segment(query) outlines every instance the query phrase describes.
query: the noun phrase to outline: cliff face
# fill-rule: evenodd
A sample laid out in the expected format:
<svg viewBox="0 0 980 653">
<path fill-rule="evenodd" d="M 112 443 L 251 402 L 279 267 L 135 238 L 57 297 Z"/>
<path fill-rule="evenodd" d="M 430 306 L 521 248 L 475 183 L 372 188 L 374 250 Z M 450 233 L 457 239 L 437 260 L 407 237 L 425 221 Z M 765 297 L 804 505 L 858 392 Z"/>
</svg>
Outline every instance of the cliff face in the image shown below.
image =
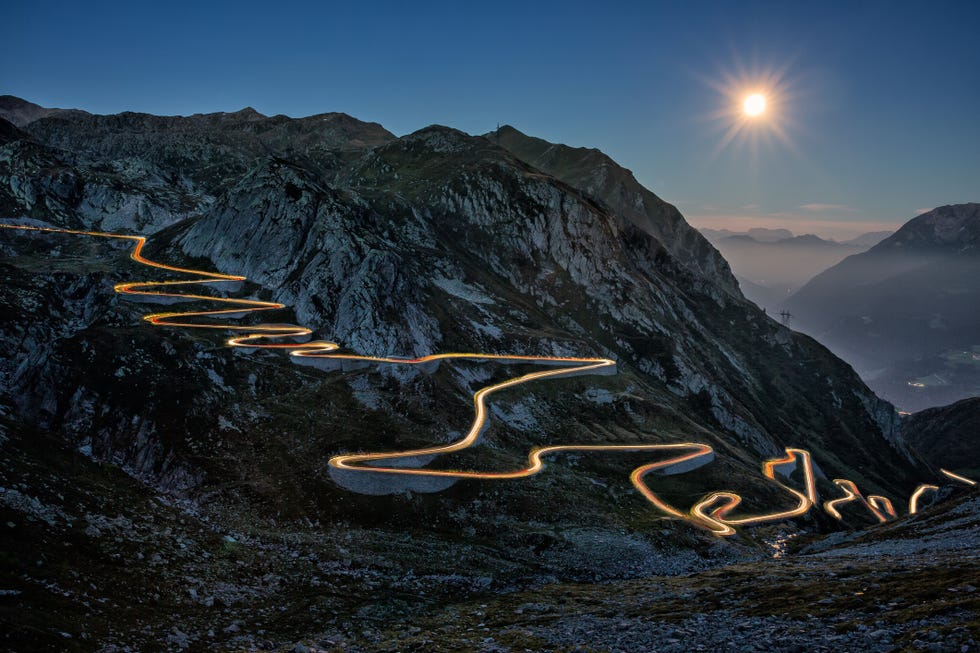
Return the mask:
<svg viewBox="0 0 980 653">
<path fill-rule="evenodd" d="M 484 136 L 505 148 L 524 162 L 566 183 L 583 193 L 599 200 L 613 212 L 625 218 L 664 244 L 676 260 L 709 277 L 720 286 L 732 292 L 737 292 L 738 286 L 726 261 L 702 235 L 688 224 L 678 210 L 641 185 L 630 172 L 597 149 L 577 148 L 552 143 L 526 135 L 510 126 L 504 126 Z"/>
</svg>

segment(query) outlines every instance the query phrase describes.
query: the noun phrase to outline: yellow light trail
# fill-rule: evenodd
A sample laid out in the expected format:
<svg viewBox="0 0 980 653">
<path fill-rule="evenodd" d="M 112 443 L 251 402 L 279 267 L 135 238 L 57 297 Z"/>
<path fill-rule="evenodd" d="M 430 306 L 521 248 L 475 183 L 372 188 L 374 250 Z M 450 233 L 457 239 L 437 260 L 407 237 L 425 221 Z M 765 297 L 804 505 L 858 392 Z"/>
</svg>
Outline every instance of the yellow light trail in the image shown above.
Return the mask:
<svg viewBox="0 0 980 653">
<path fill-rule="evenodd" d="M 797 499 L 796 507 L 758 515 L 730 517 L 730 513 L 743 501 L 741 496 L 728 490 L 707 493 L 686 513 L 660 498 L 644 481 L 646 474 L 708 457 L 715 453 L 709 445 L 695 442 L 631 445 L 570 444 L 535 447 L 529 452 L 525 466 L 515 470 L 496 472 L 426 469 L 372 465 L 376 463 L 458 452 L 475 444 L 488 419 L 487 398 L 495 392 L 537 380 L 556 378 L 616 366 L 615 361 L 607 358 L 510 355 L 478 353 L 442 353 L 409 359 L 338 353 L 339 344 L 319 339 L 303 343 L 266 341 L 311 336 L 310 328 L 279 324 L 239 325 L 185 321 L 189 318 L 233 316 L 285 308 L 282 303 L 173 292 L 169 290 L 190 285 L 245 281 L 247 277 L 173 266 L 148 259 L 142 255 L 147 239 L 142 236 L 55 228 L 0 224 L 5 229 L 78 235 L 129 241 L 135 243 L 129 257 L 144 266 L 197 277 L 185 280 L 128 282 L 116 284 L 113 289 L 120 294 L 210 302 L 229 307 L 212 310 L 150 313 L 142 319 L 156 326 L 245 332 L 227 339 L 227 346 L 254 349 L 285 349 L 292 357 L 337 359 L 371 363 L 417 365 L 440 360 L 491 360 L 505 363 L 562 364 L 555 369 L 524 374 L 483 388 L 474 393 L 474 416 L 469 431 L 460 439 L 449 444 L 408 450 L 337 455 L 329 459 L 329 465 L 337 469 L 397 475 L 494 480 L 525 478 L 536 474 L 544 468 L 543 456 L 565 452 L 665 452 L 670 457 L 635 468 L 630 476 L 631 483 L 652 505 L 669 516 L 683 520 L 718 535 L 734 535 L 734 527 L 788 519 L 806 514 L 818 500 L 811 456 L 805 449 L 786 448 L 784 457 L 763 462 L 762 474 Z M 889 498 L 872 495 L 866 501 L 852 481 L 837 478 L 833 482 L 845 492 L 845 497 L 825 502 L 824 509 L 837 519 L 843 518 L 835 506 L 858 500 L 881 521 L 897 516 Z M 805 493 L 776 480 L 776 467 L 794 463 L 803 469 Z M 920 494 L 937 486 L 920 485 L 910 500 L 909 512 L 914 514 Z M 977 482 L 941 469 L 947 477 L 973 486 Z"/>
<path fill-rule="evenodd" d="M 941 468 L 940 470 L 942 474 L 953 480 L 960 482 L 969 486 L 973 486 L 978 485 L 976 481 Z"/>
<path fill-rule="evenodd" d="M 861 493 L 854 482 L 846 479 L 834 479 L 833 483 L 845 492 L 844 497 L 828 501 L 824 504 L 825 511 L 838 520 L 842 519 L 841 513 L 837 510 L 837 506 L 856 501 L 862 505 L 882 523 L 888 519 L 877 506 L 882 505 L 887 510 L 894 516 L 894 511 L 889 500 L 883 497 L 873 495 L 866 499 Z"/>
<path fill-rule="evenodd" d="M 878 495 L 869 495 L 867 499 L 869 506 L 873 508 L 876 513 L 879 517 L 880 521 L 885 521 L 891 518 L 895 518 L 897 514 L 891 500 L 886 497 Z"/>
<path fill-rule="evenodd" d="M 798 505 L 792 509 L 759 515 L 729 518 L 728 514 L 740 504 L 743 499 L 738 494 L 728 491 L 719 491 L 710 493 L 696 504 L 690 511 L 691 516 L 709 525 L 709 529 L 720 535 L 730 535 L 735 533 L 733 526 L 756 524 L 771 521 L 781 521 L 806 514 L 817 500 L 816 487 L 810 455 L 805 449 L 786 448 L 786 457 L 765 461 L 762 467 L 763 475 L 798 499 Z M 802 460 L 801 466 L 804 472 L 805 494 L 777 480 L 775 475 L 777 466 L 787 464 L 799 464 L 797 460 Z M 720 505 L 709 511 L 714 504 Z"/>
<path fill-rule="evenodd" d="M 939 491 L 939 486 L 928 484 L 922 484 L 918 486 L 910 497 L 908 510 L 909 514 L 915 514 L 918 510 L 918 502 L 922 495 L 927 491 Z M 942 468 L 939 469 L 941 473 L 951 479 L 969 486 L 974 486 L 978 483 L 971 479 Z"/>
<path fill-rule="evenodd" d="M 918 503 L 922 495 L 927 491 L 935 491 L 940 490 L 938 486 L 930 484 L 920 484 L 914 491 L 910 497 L 908 510 L 909 514 L 915 514 L 918 510 Z"/>
</svg>

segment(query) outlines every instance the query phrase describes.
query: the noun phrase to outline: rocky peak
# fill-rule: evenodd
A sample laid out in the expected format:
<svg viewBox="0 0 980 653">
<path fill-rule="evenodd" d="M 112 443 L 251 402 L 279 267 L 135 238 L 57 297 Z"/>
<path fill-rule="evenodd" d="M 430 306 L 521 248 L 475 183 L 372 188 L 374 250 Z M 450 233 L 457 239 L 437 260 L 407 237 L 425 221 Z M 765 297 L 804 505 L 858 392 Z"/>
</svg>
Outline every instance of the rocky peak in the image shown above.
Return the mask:
<svg viewBox="0 0 980 653">
<path fill-rule="evenodd" d="M 18 97 L 10 95 L 1 95 L 0 100 L 0 117 L 19 127 L 23 127 L 30 123 L 42 118 L 54 115 L 86 115 L 86 112 L 74 109 L 46 108 Z"/>
<path fill-rule="evenodd" d="M 230 113 L 229 116 L 233 116 L 239 119 L 246 120 L 261 120 L 268 117 L 262 114 L 250 106 L 242 109 L 236 112 Z"/>
<path fill-rule="evenodd" d="M 976 252 L 980 241 L 980 203 L 966 203 L 962 204 L 941 206 L 912 219 L 891 236 L 876 245 L 870 252 L 879 253 L 899 250 L 953 250 L 959 252 Z"/>
<path fill-rule="evenodd" d="M 598 149 L 590 148 L 575 148 L 528 136 L 510 126 L 504 126 L 485 136 L 528 164 L 556 178 L 598 201 L 614 212 L 624 217 L 662 243 L 675 258 L 693 271 L 710 279 L 730 293 L 739 295 L 738 285 L 728 264 L 717 250 L 695 229 L 688 224 L 678 210 L 641 185 L 629 170 L 622 167 Z"/>
<path fill-rule="evenodd" d="M 442 153 L 459 152 L 472 148 L 474 144 L 474 138 L 464 132 L 450 127 L 439 125 L 430 125 L 399 139 L 400 144 L 408 148 L 419 145 L 434 152 Z"/>
<path fill-rule="evenodd" d="M 18 140 L 29 139 L 29 137 L 12 123 L 0 117 L 0 146 Z"/>
</svg>

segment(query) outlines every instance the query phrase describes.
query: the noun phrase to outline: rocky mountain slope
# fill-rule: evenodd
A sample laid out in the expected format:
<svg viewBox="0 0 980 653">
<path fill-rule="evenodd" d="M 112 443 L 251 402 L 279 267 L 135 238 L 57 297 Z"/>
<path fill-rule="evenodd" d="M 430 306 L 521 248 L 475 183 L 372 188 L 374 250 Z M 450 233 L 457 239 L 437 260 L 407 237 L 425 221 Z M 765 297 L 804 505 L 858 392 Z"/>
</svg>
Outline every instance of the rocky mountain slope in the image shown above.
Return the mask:
<svg viewBox="0 0 980 653">
<path fill-rule="evenodd" d="M 875 231 L 862 234 L 854 238 L 844 241 L 842 244 L 871 247 L 876 245 L 893 234 L 893 231 Z"/>
<path fill-rule="evenodd" d="M 980 640 L 976 547 L 980 497 L 960 490 L 949 500 L 887 527 L 836 533 L 824 538 L 784 528 L 766 533 L 774 548 L 757 549 L 717 545 L 700 553 L 683 546 L 667 550 L 632 549 L 633 572 L 598 581 L 551 573 L 546 533 L 538 529 L 535 543 L 500 561 L 479 538 L 458 537 L 453 543 L 430 539 L 427 549 L 413 550 L 409 531 L 334 525 L 298 528 L 286 519 L 259 530 L 241 521 L 233 526 L 208 520 L 195 502 L 152 491 L 117 467 L 65 448 L 59 434 L 20 430 L 4 420 L 4 455 L 0 457 L 0 519 L 5 530 L 0 601 L 1 642 L 11 650 L 130 650 L 383 651 L 510 651 L 742 649 L 793 650 L 972 650 Z M 595 549 L 579 565 L 608 569 L 598 530 L 591 533 Z M 522 556 L 543 564 L 536 575 L 523 578 L 514 573 Z M 432 562 L 439 559 L 461 561 L 452 573 Z"/>
<path fill-rule="evenodd" d="M 697 230 L 688 225 L 676 207 L 667 203 L 637 182 L 630 171 L 623 168 L 598 149 L 574 148 L 525 135 L 513 127 L 506 125 L 485 136 L 534 168 L 538 169 L 566 183 L 587 196 L 596 198 L 615 213 L 624 217 L 663 244 L 675 258 L 698 271 L 713 277 L 716 283 L 730 290 L 736 287 L 727 262 L 708 243 Z"/>
<path fill-rule="evenodd" d="M 901 500 L 933 473 L 903 439 L 895 409 L 872 394 L 851 369 L 814 341 L 778 325 L 740 295 L 722 258 L 672 209 L 608 164 L 609 187 L 586 174 L 544 169 L 500 142 L 436 126 L 397 139 L 379 127 L 334 114 L 294 120 L 245 112 L 178 118 L 53 113 L 5 130 L 0 152 L 0 195 L 9 218 L 70 227 L 155 231 L 144 255 L 177 264 L 246 275 L 250 282 L 214 287 L 213 293 L 280 301 L 290 307 L 265 320 L 298 323 L 358 354 L 408 356 L 454 351 L 616 358 L 616 376 L 577 376 L 504 390 L 491 401 L 491 425 L 477 446 L 431 463 L 442 468 L 514 470 L 535 446 L 566 443 L 710 442 L 718 455 L 697 473 L 657 476 L 656 491 L 684 508 L 711 490 L 728 489 L 744 494 L 746 513 L 793 503 L 759 473 L 760 461 L 794 445 L 813 451 L 821 496 L 835 496 L 834 476 Z M 388 450 L 456 440 L 469 422 L 474 390 L 535 369 L 529 365 L 448 361 L 426 368 L 380 365 L 327 370 L 293 364 L 282 352 L 233 350 L 225 346 L 226 331 L 149 327 L 141 315 L 161 308 L 113 293 L 116 282 L 179 276 L 135 264 L 123 245 L 98 238 L 4 231 L 0 235 L 0 327 L 3 437 L 2 502 L 17 544 L 9 549 L 5 616 L 47 611 L 58 617 L 17 627 L 17 642 L 48 641 L 65 631 L 80 650 L 97 627 L 100 641 L 138 647 L 163 632 L 174 649 L 207 641 L 242 647 L 266 637 L 278 646 L 303 613 L 343 632 L 456 600 L 559 582 L 588 582 L 690 571 L 749 556 L 773 528 L 748 529 L 727 543 L 660 514 L 634 490 L 627 475 L 650 455 L 559 455 L 538 476 L 514 482 L 460 481 L 437 493 L 405 489 L 362 495 L 334 482 L 326 462 L 337 453 Z M 132 583 L 134 603 L 87 588 Z M 817 530 L 838 526 L 814 510 L 798 523 Z M 92 562 L 85 574 L 72 576 L 69 550 Z M 846 525 L 870 524 L 868 512 L 847 508 Z M 561 149 L 570 170 L 590 167 Z M 113 624 L 114 602 L 129 606 Z"/>
<path fill-rule="evenodd" d="M 794 323 L 803 331 L 812 334 L 853 365 L 879 393 L 907 410 L 917 410 L 980 394 L 980 218 L 980 204 L 974 203 L 941 207 L 912 219 L 894 234 L 866 252 L 848 258 L 816 277 L 786 302 L 785 306 L 797 317 Z"/>
<path fill-rule="evenodd" d="M 849 375 L 810 341 L 795 338 L 709 278 L 678 263 L 658 241 L 604 206 L 515 159 L 489 141 L 436 126 L 375 149 L 344 173 L 339 189 L 318 186 L 300 170 L 274 162 L 229 191 L 208 215 L 186 226 L 174 239 L 186 255 L 211 259 L 220 271 L 236 270 L 275 290 L 276 299 L 296 308 L 298 319 L 356 351 L 374 354 L 422 355 L 436 350 L 560 352 L 614 352 L 625 372 L 630 366 L 662 389 L 658 393 L 668 405 L 677 397 L 703 396 L 705 416 L 747 449 L 775 453 L 786 441 L 787 412 L 773 406 L 763 378 L 774 378 L 779 365 L 787 394 L 794 397 L 793 382 L 809 386 L 809 379 L 795 381 L 788 359 L 799 357 L 826 360 L 825 405 L 814 410 L 809 427 L 792 427 L 812 432 L 811 444 L 831 452 L 833 435 L 862 441 L 868 428 L 880 428 L 884 444 L 889 442 L 888 408 L 882 405 L 881 424 L 874 396 L 834 389 L 834 378 Z M 839 416 L 850 411 L 860 420 L 854 431 Z M 753 355 L 761 347 L 772 358 Z M 384 319 L 379 321 L 377 306 L 384 306 Z M 285 189 L 297 188 L 292 201 Z"/>
<path fill-rule="evenodd" d="M 133 113 L 103 116 L 78 111 L 48 110 L 8 95 L 0 98 L 0 118 L 7 125 L 0 130 L 0 176 L 8 182 L 0 185 L 0 208 L 7 216 L 26 215 L 68 226 L 111 231 L 122 229 L 150 233 L 206 210 L 222 190 L 248 171 L 258 159 L 285 158 L 322 173 L 337 167 L 354 153 L 395 138 L 378 124 L 360 122 L 344 114 L 322 114 L 296 120 L 283 116 L 266 117 L 249 108 L 237 112 L 179 117 L 165 117 Z M 15 124 L 28 139 L 15 138 Z"/>
</svg>

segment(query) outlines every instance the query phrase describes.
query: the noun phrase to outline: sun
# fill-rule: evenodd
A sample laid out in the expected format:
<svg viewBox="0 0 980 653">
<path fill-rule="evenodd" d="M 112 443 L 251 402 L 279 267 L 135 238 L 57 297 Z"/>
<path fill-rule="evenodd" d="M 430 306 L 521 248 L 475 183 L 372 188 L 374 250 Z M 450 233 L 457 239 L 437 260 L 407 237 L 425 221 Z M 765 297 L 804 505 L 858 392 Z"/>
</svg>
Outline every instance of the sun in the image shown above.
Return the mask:
<svg viewBox="0 0 980 653">
<path fill-rule="evenodd" d="M 800 128 L 792 115 L 798 107 L 801 95 L 813 93 L 801 86 L 802 79 L 789 73 L 792 61 L 785 61 L 781 65 L 745 67 L 736 55 L 729 65 L 713 74 L 701 75 L 702 81 L 718 93 L 718 102 L 713 110 L 704 114 L 702 120 L 712 125 L 712 130 L 720 133 L 710 158 L 717 158 L 729 147 L 748 148 L 745 153 L 755 157 L 762 147 L 778 146 L 799 153 L 790 135 Z"/>
<path fill-rule="evenodd" d="M 766 108 L 766 97 L 758 93 L 753 93 L 745 98 L 743 105 L 743 110 L 745 115 L 754 117 L 763 113 Z"/>
</svg>

